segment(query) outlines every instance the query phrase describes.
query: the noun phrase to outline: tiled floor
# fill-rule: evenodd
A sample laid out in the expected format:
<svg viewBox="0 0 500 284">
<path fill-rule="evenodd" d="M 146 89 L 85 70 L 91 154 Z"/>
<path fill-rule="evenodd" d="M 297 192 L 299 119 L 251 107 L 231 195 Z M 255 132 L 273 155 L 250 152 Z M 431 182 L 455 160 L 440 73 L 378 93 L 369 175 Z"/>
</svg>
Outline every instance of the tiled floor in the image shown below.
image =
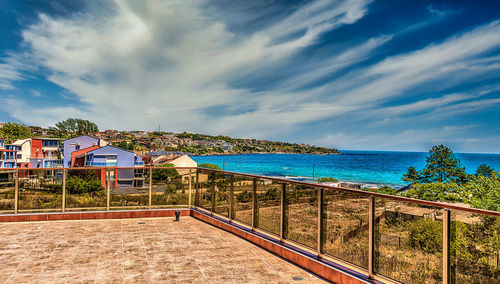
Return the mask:
<svg viewBox="0 0 500 284">
<path fill-rule="evenodd" d="M 233 235 L 190 217 L 181 217 L 181 222 L 173 222 L 172 218 L 131 219 L 113 220 L 32 222 L 22 223 L 0 223 L 0 283 L 60 283 L 64 282 L 127 283 L 318 283 L 323 281 L 296 266 Z"/>
</svg>

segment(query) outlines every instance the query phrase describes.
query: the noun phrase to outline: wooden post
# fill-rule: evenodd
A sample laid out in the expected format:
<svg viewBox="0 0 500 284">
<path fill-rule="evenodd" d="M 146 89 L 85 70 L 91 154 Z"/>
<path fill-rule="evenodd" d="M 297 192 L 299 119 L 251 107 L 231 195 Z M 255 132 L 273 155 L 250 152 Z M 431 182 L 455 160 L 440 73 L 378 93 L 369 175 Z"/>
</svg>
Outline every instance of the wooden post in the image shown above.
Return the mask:
<svg viewBox="0 0 500 284">
<path fill-rule="evenodd" d="M 152 169 L 150 166 L 149 171 L 149 185 L 148 202 L 148 209 L 151 209 L 152 201 Z"/>
<path fill-rule="evenodd" d="M 215 210 L 215 173 L 211 173 L 212 177 L 210 188 L 211 188 L 211 205 L 210 209 L 211 215 L 212 217 Z"/>
<path fill-rule="evenodd" d="M 107 171 L 106 169 L 108 179 L 107 186 L 107 191 L 106 210 L 109 211 L 110 209 L 110 196 L 111 180 L 111 171 L 107 169 Z"/>
<path fill-rule="evenodd" d="M 445 208 L 443 218 L 443 283 L 447 284 L 451 283 L 451 275 L 450 254 L 450 248 L 451 236 L 450 232 L 451 228 L 451 211 Z"/>
<path fill-rule="evenodd" d="M 14 213 L 16 214 L 18 213 L 19 201 L 19 170 L 16 170 L 14 174 L 15 176 L 15 194 L 14 199 L 15 197 L 14 206 Z"/>
<path fill-rule="evenodd" d="M 199 205 L 199 171 L 197 168 L 196 172 L 195 181 L 195 200 L 194 205 L 196 210 Z"/>
<path fill-rule="evenodd" d="M 62 192 L 62 212 L 65 212 L 66 202 L 66 169 L 63 169 Z"/>
<path fill-rule="evenodd" d="M 318 226 L 317 247 L 317 251 L 318 257 L 322 257 L 323 253 L 324 233 L 325 228 L 324 227 L 324 188 L 318 188 Z"/>
<path fill-rule="evenodd" d="M 368 245 L 368 269 L 369 277 L 370 279 L 374 279 L 374 270 L 375 246 L 374 248 L 375 242 L 375 197 L 370 197 L 369 200 L 369 230 L 368 234 L 369 240 Z"/>
<path fill-rule="evenodd" d="M 257 180 L 255 177 L 253 180 L 252 200 L 252 231 L 255 231 L 255 228 L 259 227 L 258 205 L 257 190 Z"/>
<path fill-rule="evenodd" d="M 230 206 L 228 214 L 229 218 L 229 222 L 231 223 L 233 218 L 235 217 L 234 206 L 234 175 L 230 175 L 230 183 L 229 196 Z"/>
<path fill-rule="evenodd" d="M 190 168 L 188 178 L 189 179 L 188 184 L 188 205 L 191 210 L 192 201 L 191 199 L 192 183 L 192 171 Z"/>
<path fill-rule="evenodd" d="M 286 184 L 284 183 L 282 184 L 281 197 L 281 208 L 280 229 L 280 241 L 283 243 L 287 236 L 288 222 L 288 215 L 287 217 L 288 212 L 288 208 L 286 198 Z"/>
</svg>

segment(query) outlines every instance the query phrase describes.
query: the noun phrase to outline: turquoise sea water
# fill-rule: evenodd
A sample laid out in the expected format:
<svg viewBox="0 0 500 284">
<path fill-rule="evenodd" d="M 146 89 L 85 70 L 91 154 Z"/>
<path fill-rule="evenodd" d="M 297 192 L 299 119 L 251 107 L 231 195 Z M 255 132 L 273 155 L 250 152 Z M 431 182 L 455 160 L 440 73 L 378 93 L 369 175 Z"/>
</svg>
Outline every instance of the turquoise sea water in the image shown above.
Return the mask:
<svg viewBox="0 0 500 284">
<path fill-rule="evenodd" d="M 235 155 L 201 156 L 192 157 L 197 163 L 213 163 L 226 170 L 230 171 L 270 176 L 284 177 L 302 180 L 312 180 L 313 164 L 315 177 L 334 177 L 342 181 L 348 181 L 368 183 L 378 183 L 398 185 L 405 185 L 401 178 L 409 166 L 414 166 L 419 170 L 423 168 L 425 163 L 426 152 L 400 152 L 378 151 L 354 151 L 342 150 L 342 155 L 280 154 L 257 154 Z M 486 154 L 456 153 L 468 173 L 473 173 L 480 164 L 485 163 L 496 170 L 500 170 L 500 154 Z"/>
</svg>

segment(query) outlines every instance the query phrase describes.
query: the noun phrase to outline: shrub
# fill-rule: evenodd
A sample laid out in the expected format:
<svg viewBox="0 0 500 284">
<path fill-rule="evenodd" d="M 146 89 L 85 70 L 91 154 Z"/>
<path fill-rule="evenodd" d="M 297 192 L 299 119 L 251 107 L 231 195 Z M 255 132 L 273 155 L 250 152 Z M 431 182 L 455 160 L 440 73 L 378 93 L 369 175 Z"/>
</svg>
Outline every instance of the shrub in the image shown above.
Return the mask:
<svg viewBox="0 0 500 284">
<path fill-rule="evenodd" d="M 320 182 L 338 182 L 338 179 L 331 177 L 321 177 L 323 178 L 319 178 L 315 181 Z"/>
<path fill-rule="evenodd" d="M 376 190 L 377 192 L 386 194 L 395 195 L 397 194 L 397 190 L 396 189 L 389 186 L 387 186 L 385 185 L 381 187 Z"/>
<path fill-rule="evenodd" d="M 207 163 L 203 163 L 203 164 L 198 165 L 198 167 L 203 168 L 213 169 L 217 170 L 221 170 L 221 169 L 218 165 L 214 164 Z"/>
<path fill-rule="evenodd" d="M 77 194 L 88 193 L 103 190 L 102 184 L 97 178 L 93 171 L 89 171 L 85 173 L 69 174 L 66 180 L 66 188 L 69 194 Z"/>
<path fill-rule="evenodd" d="M 244 191 L 240 193 L 236 195 L 237 201 L 243 203 L 250 202 L 252 199 L 252 193 L 248 191 Z"/>
<path fill-rule="evenodd" d="M 442 224 L 439 222 L 424 218 L 416 221 L 409 222 L 407 227 L 409 231 L 409 239 L 410 245 L 414 248 L 416 248 L 428 253 L 434 253 L 442 251 Z"/>
</svg>

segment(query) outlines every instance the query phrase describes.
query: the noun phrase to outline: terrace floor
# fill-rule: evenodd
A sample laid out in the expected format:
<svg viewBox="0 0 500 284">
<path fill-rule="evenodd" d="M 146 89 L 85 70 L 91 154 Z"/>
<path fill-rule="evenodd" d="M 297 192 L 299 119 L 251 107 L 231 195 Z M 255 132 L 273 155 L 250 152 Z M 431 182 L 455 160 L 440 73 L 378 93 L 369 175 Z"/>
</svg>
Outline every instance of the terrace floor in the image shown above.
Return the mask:
<svg viewBox="0 0 500 284">
<path fill-rule="evenodd" d="M 190 217 L 181 217 L 181 222 L 173 222 L 173 218 L 154 218 L 80 221 L 64 221 L 9 223 L 0 223 L 0 282 L 5 283 L 47 282 L 56 283 L 90 282 L 105 283 L 269 283 L 320 283 L 324 282 L 306 271 L 236 236 Z"/>
</svg>

